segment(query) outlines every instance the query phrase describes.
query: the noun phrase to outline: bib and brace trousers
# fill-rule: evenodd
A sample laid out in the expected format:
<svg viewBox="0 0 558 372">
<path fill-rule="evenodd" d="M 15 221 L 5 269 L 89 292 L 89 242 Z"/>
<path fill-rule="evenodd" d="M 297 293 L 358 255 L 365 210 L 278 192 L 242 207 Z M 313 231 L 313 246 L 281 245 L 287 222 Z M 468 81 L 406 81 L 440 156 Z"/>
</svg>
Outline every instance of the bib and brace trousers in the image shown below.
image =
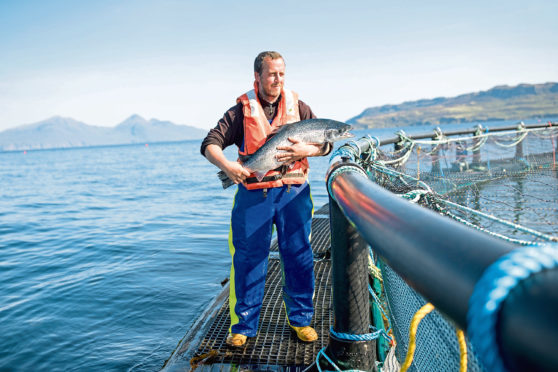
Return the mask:
<svg viewBox="0 0 558 372">
<path fill-rule="evenodd" d="M 229 248 L 232 258 L 229 306 L 230 304 L 231 325 L 230 332 L 243 334 L 253 338 L 257 332 L 264 291 L 273 226 L 276 228 L 282 272 L 283 298 L 289 324 L 298 327 L 310 325 L 313 314 L 313 306 L 312 301 L 314 289 L 313 256 L 310 244 L 311 224 L 313 212 L 313 205 L 307 178 L 308 163 L 304 160 L 291 168 L 302 176 L 297 178 L 296 174 L 283 180 L 239 185 L 234 198 L 229 237 Z M 238 155 L 248 155 L 265 143 L 266 137 L 276 127 L 300 120 L 297 94 L 285 89 L 282 93 L 277 115 L 270 124 L 263 114 L 263 110 L 257 98 L 257 86 L 256 89 L 241 96 L 237 101 L 243 103 L 244 123 L 244 140 Z"/>
</svg>

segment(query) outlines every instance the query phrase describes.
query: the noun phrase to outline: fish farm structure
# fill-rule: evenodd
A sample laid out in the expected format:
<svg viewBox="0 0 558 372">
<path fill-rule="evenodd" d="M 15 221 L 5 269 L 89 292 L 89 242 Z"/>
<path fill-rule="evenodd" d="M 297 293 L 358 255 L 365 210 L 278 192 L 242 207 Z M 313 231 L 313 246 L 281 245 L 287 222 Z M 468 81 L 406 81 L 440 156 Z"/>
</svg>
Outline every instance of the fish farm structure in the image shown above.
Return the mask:
<svg viewBox="0 0 558 372">
<path fill-rule="evenodd" d="M 332 155 L 327 176 L 329 203 L 315 212 L 312 223 L 315 281 L 313 325 L 320 337 L 313 344 L 299 341 L 288 325 L 281 297 L 281 266 L 276 242 L 271 249 L 258 335 L 239 348 L 228 347 L 225 341 L 229 330 L 228 286 L 219 294 L 178 345 L 163 367 L 164 371 L 547 371 L 558 371 L 558 171 L 556 161 L 558 149 L 558 123 L 489 128 L 478 126 L 469 130 L 408 135 L 401 131 L 392 138 L 380 139 L 368 136 L 344 144 Z"/>
</svg>

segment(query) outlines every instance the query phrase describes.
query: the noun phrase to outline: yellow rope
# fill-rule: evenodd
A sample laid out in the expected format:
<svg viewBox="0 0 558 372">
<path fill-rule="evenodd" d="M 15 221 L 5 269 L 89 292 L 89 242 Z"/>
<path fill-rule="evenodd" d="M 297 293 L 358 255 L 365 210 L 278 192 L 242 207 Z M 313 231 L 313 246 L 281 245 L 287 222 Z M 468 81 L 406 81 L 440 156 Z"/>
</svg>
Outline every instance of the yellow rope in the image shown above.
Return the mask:
<svg viewBox="0 0 558 372">
<path fill-rule="evenodd" d="M 415 348 L 416 348 L 416 335 L 418 328 L 419 324 L 424 317 L 434 309 L 434 307 L 431 303 L 427 303 L 416 312 L 411 321 L 409 332 L 409 340 L 407 353 L 404 364 L 401 367 L 400 372 L 406 372 L 409 367 L 410 367 L 413 360 Z"/>
<path fill-rule="evenodd" d="M 460 372 L 466 372 L 467 370 L 467 347 L 465 339 L 464 333 L 461 329 L 457 329 L 456 332 L 459 345 L 460 353 Z"/>
<path fill-rule="evenodd" d="M 405 360 L 399 371 L 402 372 L 406 372 L 410 367 L 412 363 L 416 346 L 416 336 L 418 329 L 420 323 L 424 317 L 434 310 L 434 306 L 430 303 L 427 303 L 418 310 L 412 318 L 409 330 L 409 337 L 408 348 Z M 460 367 L 459 372 L 467 372 L 467 346 L 463 330 L 457 329 L 456 333 L 458 341 L 460 353 Z"/>
</svg>

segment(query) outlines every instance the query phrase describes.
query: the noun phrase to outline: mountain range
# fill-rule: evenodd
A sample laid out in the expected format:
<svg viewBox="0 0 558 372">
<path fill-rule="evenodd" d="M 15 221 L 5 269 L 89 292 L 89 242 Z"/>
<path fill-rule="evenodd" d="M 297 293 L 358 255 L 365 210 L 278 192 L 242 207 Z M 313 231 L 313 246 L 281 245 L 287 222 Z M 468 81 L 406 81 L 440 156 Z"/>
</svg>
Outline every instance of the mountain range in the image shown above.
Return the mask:
<svg viewBox="0 0 558 372">
<path fill-rule="evenodd" d="M 442 97 L 406 102 L 395 105 L 386 105 L 367 108 L 360 114 L 346 121 L 358 129 L 376 128 L 416 125 L 435 125 L 468 122 L 483 122 L 505 120 L 522 120 L 540 118 L 558 117 L 558 83 L 551 82 L 542 84 L 521 84 L 514 86 L 497 86 L 485 91 L 465 94 L 450 98 Z"/>
<path fill-rule="evenodd" d="M 155 119 L 147 120 L 138 115 L 133 115 L 114 127 L 104 127 L 89 125 L 70 118 L 56 116 L 36 123 L 24 125 L 0 132 L 0 151 L 7 151 L 41 149 L 61 148 L 141 143 L 150 143 L 172 141 L 178 141 L 203 138 L 207 134 L 206 130 L 184 125 L 178 125 L 168 121 L 162 121 Z"/>
<path fill-rule="evenodd" d="M 377 128 L 416 125 L 434 125 L 467 122 L 485 122 L 501 120 L 518 120 L 558 117 L 558 83 L 547 83 L 543 84 L 521 84 L 514 86 L 497 86 L 486 91 L 465 94 L 450 98 L 442 97 L 406 102 L 395 105 L 386 105 L 367 108 L 360 114 L 346 121 L 358 129 Z M 8 151 L 59 148 L 178 141 L 203 138 L 206 134 L 206 130 L 155 119 L 147 120 L 138 115 L 133 115 L 115 127 L 101 127 L 86 124 L 73 119 L 56 116 L 37 123 L 24 125 L 0 132 L 0 151 Z"/>
</svg>

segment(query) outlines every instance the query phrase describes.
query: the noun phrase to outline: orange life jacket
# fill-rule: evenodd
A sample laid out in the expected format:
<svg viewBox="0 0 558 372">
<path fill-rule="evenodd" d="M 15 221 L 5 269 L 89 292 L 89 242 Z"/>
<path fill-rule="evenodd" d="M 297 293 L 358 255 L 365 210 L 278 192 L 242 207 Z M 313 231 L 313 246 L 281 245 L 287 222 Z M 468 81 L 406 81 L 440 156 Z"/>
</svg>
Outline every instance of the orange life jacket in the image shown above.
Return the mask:
<svg viewBox="0 0 558 372">
<path fill-rule="evenodd" d="M 239 156 L 241 157 L 253 154 L 265 143 L 269 135 L 281 126 L 300 121 L 300 117 L 298 101 L 298 95 L 294 92 L 287 89 L 283 88 L 278 106 L 276 115 L 271 124 L 267 119 L 258 98 L 258 88 L 255 82 L 254 89 L 237 98 L 237 103 L 241 102 L 243 106 L 244 122 L 244 139 L 243 148 L 239 149 Z M 256 181 L 255 174 L 251 174 L 243 184 L 248 190 L 280 187 L 286 184 L 303 184 L 306 180 L 309 166 L 306 158 L 296 162 L 284 173 L 274 170 L 269 171 L 261 182 Z"/>
</svg>

